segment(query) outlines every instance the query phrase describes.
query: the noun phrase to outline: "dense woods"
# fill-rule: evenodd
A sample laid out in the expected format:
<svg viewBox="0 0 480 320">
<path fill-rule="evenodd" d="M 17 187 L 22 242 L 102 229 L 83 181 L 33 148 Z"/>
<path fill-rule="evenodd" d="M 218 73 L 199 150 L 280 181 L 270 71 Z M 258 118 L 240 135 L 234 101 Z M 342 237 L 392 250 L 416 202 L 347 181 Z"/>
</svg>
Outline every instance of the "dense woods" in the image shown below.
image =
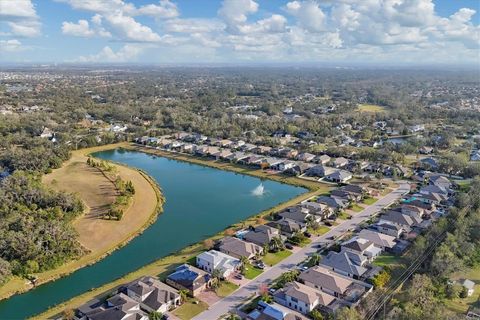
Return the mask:
<svg viewBox="0 0 480 320">
<path fill-rule="evenodd" d="M 42 185 L 38 175 L 17 171 L 10 176 L 2 180 L 0 186 L 0 282 L 4 281 L 8 275 L 12 274 L 25 276 L 39 271 L 43 271 L 58 266 L 82 253 L 82 249 L 76 239 L 76 234 L 69 222 L 84 210 L 82 203 L 72 195 L 52 191 Z"/>
</svg>

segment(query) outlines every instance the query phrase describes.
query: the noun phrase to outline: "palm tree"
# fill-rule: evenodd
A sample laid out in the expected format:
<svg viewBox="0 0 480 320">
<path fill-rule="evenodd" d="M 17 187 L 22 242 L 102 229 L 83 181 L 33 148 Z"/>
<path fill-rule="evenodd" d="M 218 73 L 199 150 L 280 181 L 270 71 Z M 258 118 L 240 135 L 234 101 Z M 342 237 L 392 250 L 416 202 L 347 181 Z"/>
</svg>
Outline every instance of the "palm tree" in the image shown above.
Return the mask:
<svg viewBox="0 0 480 320">
<path fill-rule="evenodd" d="M 246 257 L 242 256 L 240 260 L 241 262 L 240 271 L 243 275 L 244 274 L 246 266 L 249 264 L 249 260 Z"/>
<path fill-rule="evenodd" d="M 277 237 L 272 238 L 271 243 L 270 241 L 270 246 L 273 251 L 277 251 L 285 249 L 284 248 L 284 244 L 281 238 L 277 236 Z"/>
<path fill-rule="evenodd" d="M 155 311 L 151 311 L 153 312 L 150 312 L 148 316 L 149 318 L 149 320 L 161 320 L 163 318 L 163 314 L 161 312 Z"/>
<path fill-rule="evenodd" d="M 213 270 L 212 275 L 212 279 L 213 277 L 211 284 L 211 288 L 215 290 L 220 286 L 220 281 L 222 277 L 221 271 L 217 268 Z"/>
<path fill-rule="evenodd" d="M 179 291 L 180 299 L 183 302 L 187 301 L 188 295 L 189 295 L 189 291 L 184 289 Z"/>
<path fill-rule="evenodd" d="M 318 263 L 319 263 L 321 259 L 319 254 L 317 253 L 313 253 L 310 259 L 312 260 L 310 260 L 313 266 L 314 265 L 318 265 Z"/>
</svg>

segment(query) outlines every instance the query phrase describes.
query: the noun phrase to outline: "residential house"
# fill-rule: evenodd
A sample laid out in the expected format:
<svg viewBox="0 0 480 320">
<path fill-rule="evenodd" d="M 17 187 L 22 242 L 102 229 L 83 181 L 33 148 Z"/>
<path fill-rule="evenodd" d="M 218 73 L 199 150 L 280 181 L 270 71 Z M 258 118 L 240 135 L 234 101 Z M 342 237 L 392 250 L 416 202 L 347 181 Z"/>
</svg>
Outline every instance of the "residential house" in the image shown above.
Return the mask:
<svg viewBox="0 0 480 320">
<path fill-rule="evenodd" d="M 361 196 L 358 195 L 353 193 L 350 193 L 346 191 L 341 188 L 333 190 L 332 190 L 330 194 L 331 196 L 340 198 L 346 200 L 344 201 L 352 202 L 356 202 L 361 201 Z"/>
<path fill-rule="evenodd" d="M 363 266 L 367 261 L 367 258 L 359 253 L 345 250 L 339 252 L 331 251 L 321 260 L 320 265 L 325 267 L 340 274 L 356 279 L 362 279 L 368 270 L 367 268 Z"/>
<path fill-rule="evenodd" d="M 327 196 L 319 196 L 316 201 L 319 203 L 327 205 L 329 207 L 336 212 L 340 211 L 348 206 L 348 201 L 346 201 L 340 198 Z"/>
<path fill-rule="evenodd" d="M 139 320 L 149 320 L 148 315 L 140 309 L 140 304 L 136 301 L 124 294 L 120 293 L 108 299 L 105 304 L 101 304 L 92 308 L 89 306 L 83 306 L 78 309 L 80 319 L 91 320 L 98 320 L 113 319 L 128 320 L 132 319 Z"/>
<path fill-rule="evenodd" d="M 352 174 L 350 172 L 343 170 L 338 170 L 325 176 L 325 179 L 332 182 L 340 183 L 344 183 L 353 178 Z"/>
<path fill-rule="evenodd" d="M 225 160 L 229 160 L 229 155 L 230 157 L 233 153 L 229 150 L 227 149 L 223 149 L 218 152 L 213 154 L 216 160 L 221 160 L 219 159 Z"/>
<path fill-rule="evenodd" d="M 419 226 L 422 221 L 422 219 L 414 218 L 409 215 L 401 213 L 402 212 L 390 210 L 381 216 L 379 222 L 382 223 L 387 223 L 399 226 L 408 232 L 410 231 L 412 227 Z"/>
<path fill-rule="evenodd" d="M 439 167 L 439 163 L 437 159 L 430 157 L 425 158 L 420 160 L 420 165 L 430 170 L 434 170 L 438 168 Z"/>
<path fill-rule="evenodd" d="M 376 247 L 373 242 L 366 239 L 360 238 L 357 236 L 342 243 L 342 251 L 349 251 L 354 253 L 358 253 L 364 256 L 371 262 L 382 253 L 381 248 Z"/>
<path fill-rule="evenodd" d="M 310 153 L 301 153 L 297 155 L 297 160 L 307 162 L 312 162 L 315 157 L 315 155 Z"/>
<path fill-rule="evenodd" d="M 306 201 L 308 202 L 302 202 L 301 205 L 304 208 L 308 209 L 309 213 L 320 217 L 320 220 L 324 220 L 328 219 L 334 214 L 334 210 L 325 204 L 316 202 L 310 202 Z"/>
<path fill-rule="evenodd" d="M 392 236 L 398 239 L 406 232 L 407 232 L 405 229 L 398 225 L 385 222 L 380 223 L 380 222 L 372 226 L 374 228 L 379 232 L 385 234 Z"/>
<path fill-rule="evenodd" d="M 336 168 L 342 168 L 347 166 L 349 162 L 349 160 L 343 157 L 339 157 L 337 158 L 336 158 L 332 161 L 331 162 L 332 166 Z"/>
<path fill-rule="evenodd" d="M 249 242 L 244 241 L 240 239 L 232 237 L 226 237 L 219 241 L 217 246 L 219 251 L 241 260 L 243 256 L 248 259 L 252 259 L 259 255 L 263 254 L 263 248 L 256 244 Z"/>
<path fill-rule="evenodd" d="M 276 302 L 289 308 L 298 311 L 303 314 L 308 314 L 318 306 L 328 307 L 335 299 L 335 297 L 329 294 L 297 282 L 289 282 L 282 288 L 276 291 L 273 296 Z"/>
<path fill-rule="evenodd" d="M 397 242 L 395 237 L 380 233 L 375 231 L 364 229 L 363 228 L 358 235 L 359 238 L 362 238 L 371 241 L 377 247 L 383 250 L 388 251 L 394 248 Z"/>
<path fill-rule="evenodd" d="M 433 175 L 429 177 L 429 182 L 430 184 L 435 185 L 448 191 L 451 187 L 452 185 L 451 181 L 447 178 L 441 175 Z"/>
<path fill-rule="evenodd" d="M 300 232 L 304 232 L 308 229 L 307 228 L 305 224 L 300 224 L 292 220 L 287 219 L 283 219 L 281 220 L 268 223 L 269 226 L 279 229 L 281 234 L 282 235 L 289 238 L 293 236 L 295 233 Z"/>
<path fill-rule="evenodd" d="M 284 173 L 285 173 L 297 176 L 306 173 L 307 170 L 313 166 L 310 164 L 305 163 L 301 162 L 297 162 L 290 168 L 285 170 Z"/>
<path fill-rule="evenodd" d="M 269 154 L 272 148 L 267 146 L 258 146 L 251 151 L 258 154 L 262 154 L 264 155 Z"/>
<path fill-rule="evenodd" d="M 415 206 L 407 204 L 402 204 L 399 209 L 402 213 L 410 216 L 413 218 L 421 219 L 424 216 L 425 212 L 426 214 L 425 209 Z"/>
<path fill-rule="evenodd" d="M 280 231 L 277 229 L 267 225 L 260 225 L 256 227 L 252 227 L 250 231 L 243 235 L 244 240 L 255 244 L 259 246 L 263 247 L 270 244 L 273 239 L 280 236 Z"/>
<path fill-rule="evenodd" d="M 327 155 L 321 155 L 314 158 L 313 162 L 315 162 L 319 164 L 325 165 L 331 161 L 331 158 Z"/>
<path fill-rule="evenodd" d="M 303 272 L 299 276 L 299 281 L 312 288 L 317 289 L 335 297 L 340 298 L 350 303 L 356 303 L 366 292 L 371 290 L 372 286 L 366 284 L 350 278 L 343 276 L 324 267 L 320 266 L 315 266 Z"/>
<path fill-rule="evenodd" d="M 291 309 L 277 303 L 271 303 L 269 304 L 263 301 L 259 301 L 256 308 L 247 315 L 246 319 L 249 320 L 307 320 L 308 318 L 298 313 L 293 313 Z"/>
<path fill-rule="evenodd" d="M 202 270 L 184 263 L 183 265 L 177 267 L 174 272 L 169 275 L 166 280 L 167 284 L 179 290 L 188 290 L 191 295 L 195 296 L 210 287 L 212 278 L 210 274 Z"/>
<path fill-rule="evenodd" d="M 313 177 L 323 177 L 328 174 L 334 171 L 334 169 L 332 168 L 326 167 L 322 165 L 316 165 L 306 170 L 305 175 Z"/>
<path fill-rule="evenodd" d="M 141 308 L 149 312 L 155 311 L 164 313 L 180 305 L 181 303 L 180 293 L 175 289 L 153 277 L 146 276 L 129 283 L 126 287 L 126 292 L 128 296 L 141 304 Z"/>
<path fill-rule="evenodd" d="M 291 208 L 290 210 L 288 209 L 278 214 L 283 220 L 290 220 L 295 222 L 301 225 L 307 225 L 307 224 L 310 218 L 311 219 L 320 222 L 320 217 L 314 216 L 309 213 L 308 214 L 308 210 L 300 207 L 301 208 L 294 208 L 296 209 Z"/>
<path fill-rule="evenodd" d="M 196 258 L 196 264 L 199 268 L 212 274 L 216 270 L 218 271 L 220 276 L 225 279 L 229 277 L 233 273 L 239 269 L 241 264 L 240 260 L 221 252 L 214 250 L 210 250 L 199 254 Z"/>
</svg>

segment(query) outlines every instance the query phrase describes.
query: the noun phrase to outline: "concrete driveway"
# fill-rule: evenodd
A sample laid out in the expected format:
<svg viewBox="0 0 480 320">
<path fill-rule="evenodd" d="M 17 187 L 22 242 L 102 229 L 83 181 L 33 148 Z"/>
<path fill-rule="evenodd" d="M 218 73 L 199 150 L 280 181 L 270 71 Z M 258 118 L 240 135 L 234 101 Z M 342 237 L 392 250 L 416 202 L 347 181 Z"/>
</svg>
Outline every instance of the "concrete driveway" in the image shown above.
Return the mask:
<svg viewBox="0 0 480 320">
<path fill-rule="evenodd" d="M 276 265 L 270 268 L 254 279 L 245 284 L 230 295 L 222 299 L 209 307 L 210 308 L 192 319 L 197 320 L 211 320 L 218 319 L 222 316 L 233 310 L 239 305 L 256 293 L 262 284 L 269 285 L 283 273 L 292 269 L 301 262 L 308 256 L 316 252 L 318 244 L 324 244 L 329 242 L 329 238 L 333 236 L 337 237 L 345 233 L 349 229 L 354 228 L 364 221 L 381 211 L 385 207 L 390 205 L 399 199 L 410 191 L 410 187 L 407 182 L 401 181 L 398 188 L 383 197 L 354 216 L 350 220 L 346 220 L 331 229 L 330 231 L 319 237 L 312 238 L 312 243 L 291 255 Z"/>
</svg>

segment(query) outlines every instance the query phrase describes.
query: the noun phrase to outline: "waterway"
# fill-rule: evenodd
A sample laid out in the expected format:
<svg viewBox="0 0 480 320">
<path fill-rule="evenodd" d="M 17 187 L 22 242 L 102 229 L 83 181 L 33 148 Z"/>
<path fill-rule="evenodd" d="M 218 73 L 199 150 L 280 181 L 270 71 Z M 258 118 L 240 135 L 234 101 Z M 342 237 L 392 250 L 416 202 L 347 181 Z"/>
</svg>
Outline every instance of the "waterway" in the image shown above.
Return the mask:
<svg viewBox="0 0 480 320">
<path fill-rule="evenodd" d="M 65 277 L 40 286 L 23 294 L 16 295 L 6 300 L 0 301 L 0 319 L 23 319 L 46 310 L 50 307 L 67 300 L 91 289 L 103 285 L 156 260 L 215 234 L 233 224 L 304 193 L 306 189 L 276 182 L 202 166 L 151 155 L 140 152 L 117 149 L 96 153 L 95 157 L 120 163 L 143 170 L 158 182 L 166 199 L 163 212 L 151 226 L 128 244 L 102 260 L 90 266 L 81 269 Z M 259 195 L 257 187 L 263 183 L 263 193 Z"/>
</svg>

